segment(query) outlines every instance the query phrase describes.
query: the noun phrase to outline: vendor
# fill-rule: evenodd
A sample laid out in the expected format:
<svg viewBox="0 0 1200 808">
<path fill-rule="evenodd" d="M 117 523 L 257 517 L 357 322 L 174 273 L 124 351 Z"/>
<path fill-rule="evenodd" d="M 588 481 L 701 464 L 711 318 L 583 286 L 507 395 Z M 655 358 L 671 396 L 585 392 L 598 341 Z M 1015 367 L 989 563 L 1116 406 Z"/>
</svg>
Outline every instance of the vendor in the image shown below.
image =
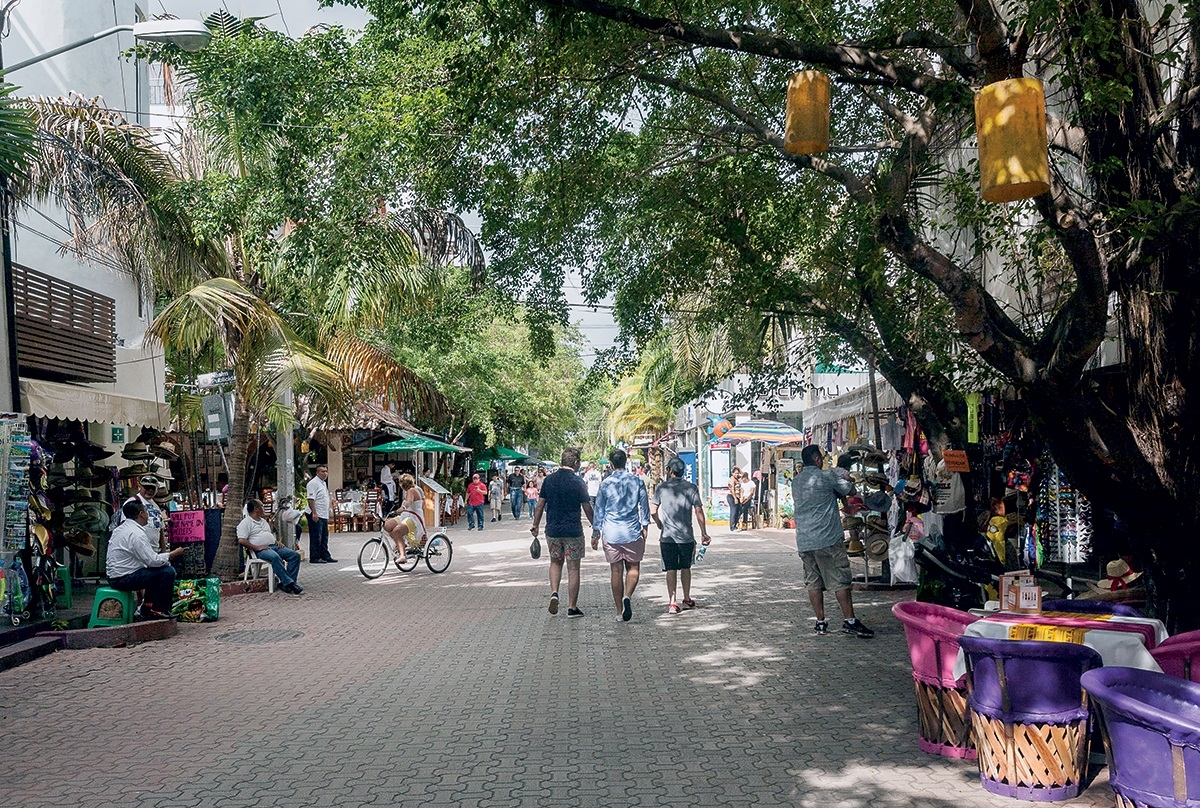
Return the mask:
<svg viewBox="0 0 1200 808">
<path fill-rule="evenodd" d="M 126 500 L 117 516 L 118 526 L 125 521 L 124 512 L 124 505 L 136 502 L 142 505 L 148 516 L 148 521 L 144 523 L 143 532 L 149 542 L 151 550 L 156 552 L 163 548 L 161 533 L 168 520 L 154 499 L 158 492 L 161 479 L 151 474 L 139 477 L 139 491 Z"/>
<path fill-rule="evenodd" d="M 149 516 L 146 507 L 132 497 L 121 508 L 123 520 L 113 532 L 110 538 L 107 551 L 106 572 L 111 588 L 130 592 L 144 589 L 146 593 L 140 612 L 143 618 L 160 619 L 169 617 L 173 599 L 176 572 L 169 562 L 185 553 L 186 548 L 181 547 L 168 552 L 156 552 L 147 545 L 145 530 L 149 523 Z"/>
</svg>

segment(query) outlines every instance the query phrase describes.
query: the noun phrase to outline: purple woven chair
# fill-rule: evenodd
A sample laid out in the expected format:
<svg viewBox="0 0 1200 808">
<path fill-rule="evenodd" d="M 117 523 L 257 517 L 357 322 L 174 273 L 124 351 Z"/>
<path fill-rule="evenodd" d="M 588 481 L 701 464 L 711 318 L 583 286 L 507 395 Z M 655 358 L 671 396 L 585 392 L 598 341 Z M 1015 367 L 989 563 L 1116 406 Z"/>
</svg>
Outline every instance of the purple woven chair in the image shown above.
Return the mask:
<svg viewBox="0 0 1200 808">
<path fill-rule="evenodd" d="M 982 786 L 992 793 L 1033 801 L 1065 800 L 1077 796 L 1087 773 L 1089 728 L 1089 705 L 1079 683 L 1083 672 L 1101 666 L 1101 658 L 1095 650 L 1071 643 L 994 639 L 963 636 L 959 642 L 968 660 L 969 705 Z"/>
<path fill-rule="evenodd" d="M 1196 630 L 1173 635 L 1169 637 L 1157 645 L 1158 648 L 1165 646 L 1188 642 L 1200 641 L 1200 630 Z"/>
<path fill-rule="evenodd" d="M 956 681 L 952 673 L 959 649 L 958 640 L 966 626 L 978 619 L 973 615 L 940 605 L 913 601 L 895 603 L 892 612 L 904 625 L 912 664 L 919 719 L 918 748 L 928 753 L 957 758 L 974 759 L 976 755 L 970 736 L 970 721 L 967 714 L 965 681 Z"/>
<path fill-rule="evenodd" d="M 1150 653 L 1158 663 L 1165 674 L 1182 679 L 1200 683 L 1200 636 L 1189 640 L 1166 643 L 1151 650 Z"/>
<path fill-rule="evenodd" d="M 1129 605 L 1104 601 L 1081 599 L 1051 599 L 1042 601 L 1042 611 L 1077 613 L 1100 614 L 1107 614 L 1131 617 L 1145 617 L 1146 615 L 1136 608 Z"/>
<path fill-rule="evenodd" d="M 1160 673 L 1129 668 L 1113 667 L 1090 671 L 1082 676 L 1082 684 L 1097 706 L 1109 761 L 1109 780 L 1116 794 L 1118 808 L 1193 808 L 1200 805 L 1200 685 Z"/>
</svg>

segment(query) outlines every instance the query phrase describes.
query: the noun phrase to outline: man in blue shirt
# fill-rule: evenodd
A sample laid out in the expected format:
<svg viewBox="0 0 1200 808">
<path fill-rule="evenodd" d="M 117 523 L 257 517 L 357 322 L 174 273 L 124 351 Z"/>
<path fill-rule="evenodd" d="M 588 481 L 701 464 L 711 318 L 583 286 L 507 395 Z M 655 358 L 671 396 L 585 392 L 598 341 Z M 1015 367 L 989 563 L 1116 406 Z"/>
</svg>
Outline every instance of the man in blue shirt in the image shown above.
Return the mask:
<svg viewBox="0 0 1200 808">
<path fill-rule="evenodd" d="M 828 622 L 825 617 L 824 593 L 827 588 L 833 591 L 844 617 L 842 632 L 863 638 L 870 638 L 875 634 L 855 616 L 852 600 L 850 563 L 843 541 L 843 530 L 839 516 L 839 499 L 853 492 L 853 483 L 824 468 L 820 447 L 810 444 L 801 451 L 803 467 L 792 479 L 792 487 L 797 549 L 803 564 L 804 582 L 816 618 L 815 631 L 823 635 L 828 633 Z"/>
<path fill-rule="evenodd" d="M 595 502 L 595 519 L 593 523 L 592 546 L 595 550 L 603 536 L 605 555 L 611 570 L 610 580 L 614 600 L 620 621 L 630 621 L 632 614 L 631 597 L 638 583 L 641 562 L 645 549 L 647 530 L 650 520 L 648 495 L 642 479 L 626 470 L 627 456 L 623 450 L 615 449 L 608 456 L 614 472 L 601 483 Z"/>
</svg>

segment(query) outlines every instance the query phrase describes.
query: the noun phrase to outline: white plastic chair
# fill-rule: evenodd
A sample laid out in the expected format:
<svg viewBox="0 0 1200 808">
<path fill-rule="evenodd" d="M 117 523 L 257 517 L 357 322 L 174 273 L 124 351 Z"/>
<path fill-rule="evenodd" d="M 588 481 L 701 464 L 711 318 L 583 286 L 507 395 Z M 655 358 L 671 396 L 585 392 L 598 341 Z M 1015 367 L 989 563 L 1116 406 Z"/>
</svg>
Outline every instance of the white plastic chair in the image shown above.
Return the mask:
<svg viewBox="0 0 1200 808">
<path fill-rule="evenodd" d="M 257 580 L 259 570 L 265 570 L 268 583 L 269 593 L 273 594 L 275 586 L 275 576 L 271 562 L 258 558 L 256 552 L 246 549 L 247 557 L 244 570 L 243 581 L 247 582 L 252 578 Z"/>
</svg>

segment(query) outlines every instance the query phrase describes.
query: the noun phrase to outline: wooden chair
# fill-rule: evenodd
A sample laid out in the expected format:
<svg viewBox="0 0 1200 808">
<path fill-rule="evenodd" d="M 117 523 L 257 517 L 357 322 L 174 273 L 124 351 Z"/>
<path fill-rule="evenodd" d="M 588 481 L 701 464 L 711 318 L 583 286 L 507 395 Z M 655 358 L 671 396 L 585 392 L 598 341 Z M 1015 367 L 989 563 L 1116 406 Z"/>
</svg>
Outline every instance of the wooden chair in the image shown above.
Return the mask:
<svg viewBox="0 0 1200 808">
<path fill-rule="evenodd" d="M 342 489 L 338 489 L 331 503 L 329 527 L 331 532 L 343 532 L 347 530 L 349 525 L 349 516 L 342 507 L 345 500 L 346 492 Z"/>
<path fill-rule="evenodd" d="M 364 509 L 362 518 L 364 529 L 372 531 L 379 529 L 382 524 L 382 491 L 377 488 L 371 488 L 366 490 L 363 503 Z"/>
</svg>

